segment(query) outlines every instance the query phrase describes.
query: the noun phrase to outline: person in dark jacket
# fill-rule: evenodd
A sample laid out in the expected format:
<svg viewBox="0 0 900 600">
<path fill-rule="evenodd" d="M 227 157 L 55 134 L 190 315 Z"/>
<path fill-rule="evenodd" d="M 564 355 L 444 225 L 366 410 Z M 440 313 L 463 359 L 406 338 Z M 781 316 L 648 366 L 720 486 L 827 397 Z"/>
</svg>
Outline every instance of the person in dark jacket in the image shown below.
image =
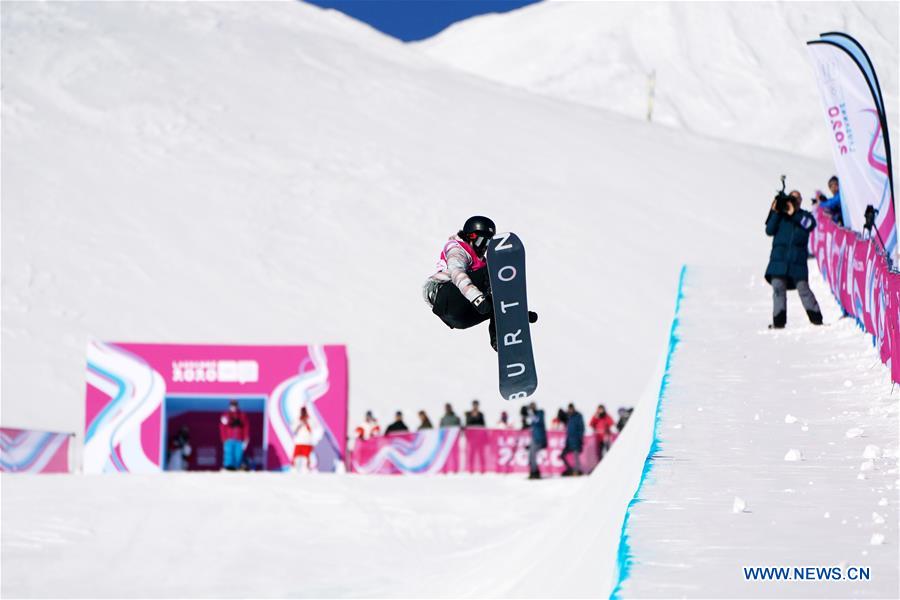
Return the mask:
<svg viewBox="0 0 900 600">
<path fill-rule="evenodd" d="M 190 469 L 190 458 L 192 454 L 192 448 L 190 444 L 190 435 L 188 426 L 183 425 L 172 439 L 169 446 L 170 450 L 167 470 L 172 471 L 185 471 Z"/>
<path fill-rule="evenodd" d="M 620 407 L 617 412 L 619 418 L 616 424 L 616 430 L 620 435 L 628 421 L 633 411 L 633 407 L 630 408 Z"/>
<path fill-rule="evenodd" d="M 585 429 L 583 415 L 575 409 L 574 405 L 570 403 L 567 408 L 566 431 L 566 436 L 565 445 L 560 457 L 567 466 L 562 476 L 578 475 L 582 475 L 580 463 L 580 455 L 583 449 L 583 442 Z M 574 466 L 570 464 L 567 458 L 569 454 L 574 454 Z"/>
<path fill-rule="evenodd" d="M 480 404 L 477 399 L 472 401 L 472 410 L 465 412 L 465 423 L 466 427 L 486 427 L 484 414 L 480 412 Z"/>
<path fill-rule="evenodd" d="M 541 479 L 541 475 L 537 461 L 537 453 L 547 447 L 547 434 L 544 416 L 544 411 L 537 408 L 533 401 L 529 406 L 529 410 L 528 415 L 531 433 L 531 442 L 529 446 L 529 464 L 530 470 L 529 479 Z"/>
<path fill-rule="evenodd" d="M 776 211 L 776 202 L 773 203 L 766 222 L 766 234 L 774 239 L 765 278 L 773 287 L 773 322 L 771 328 L 780 329 L 786 325 L 786 290 L 797 289 L 809 319 L 814 325 L 822 325 L 822 316 L 817 301 L 808 283 L 807 251 L 809 234 L 816 226 L 816 221 L 812 214 L 800 208 L 802 201 L 800 193 L 795 190 L 790 193 L 790 201 L 786 203 L 784 212 Z"/>
<path fill-rule="evenodd" d="M 395 417 L 395 421 L 388 426 L 386 430 L 386 434 L 389 434 L 397 432 L 408 432 L 409 429 L 403 420 L 402 413 L 401 411 L 397 411 Z"/>
</svg>

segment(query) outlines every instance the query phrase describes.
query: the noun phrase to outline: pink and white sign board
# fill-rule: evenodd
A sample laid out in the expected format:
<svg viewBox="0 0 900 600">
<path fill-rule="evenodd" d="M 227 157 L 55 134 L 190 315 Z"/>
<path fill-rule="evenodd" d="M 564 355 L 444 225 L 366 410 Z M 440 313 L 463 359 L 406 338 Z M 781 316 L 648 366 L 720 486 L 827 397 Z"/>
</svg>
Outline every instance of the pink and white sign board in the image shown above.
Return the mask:
<svg viewBox="0 0 900 600">
<path fill-rule="evenodd" d="M 339 345 L 309 346 L 240 346 L 112 343 L 91 340 L 87 347 L 87 379 L 84 466 L 85 473 L 120 472 L 160 472 L 164 459 L 164 413 L 166 396 L 209 398 L 256 396 L 265 397 L 264 438 L 266 466 L 269 470 L 289 469 L 294 445 L 292 433 L 302 406 L 310 413 L 318 470 L 327 471 L 340 469 L 346 449 L 348 381 L 346 348 Z"/>
<path fill-rule="evenodd" d="M 70 472 L 69 457 L 69 446 L 72 434 L 9 428 L 0 428 L 0 472 L 11 473 L 66 473 Z"/>
<path fill-rule="evenodd" d="M 462 472 L 477 473 L 528 473 L 528 446 L 531 440 L 530 431 L 475 428 L 440 428 L 411 433 L 397 433 L 365 440 L 357 440 L 351 455 L 352 472 L 364 474 L 441 474 Z M 539 452 L 537 458 L 542 474 L 560 474 L 566 469 L 560 455 L 565 443 L 565 431 L 548 431 L 548 448 Z M 580 459 L 582 470 L 589 473 L 599 462 L 595 435 L 585 435 Z M 571 455 L 569 461 L 575 461 Z"/>
<path fill-rule="evenodd" d="M 882 362 L 890 367 L 892 381 L 900 384 L 900 274 L 890 271 L 887 260 L 876 240 L 864 239 L 854 232 L 833 223 L 821 209 L 817 209 L 816 214 L 818 225 L 810 235 L 809 249 L 815 256 L 821 273 L 844 312 L 856 319 L 860 327 L 872 335 L 874 345 L 878 349 Z"/>
</svg>

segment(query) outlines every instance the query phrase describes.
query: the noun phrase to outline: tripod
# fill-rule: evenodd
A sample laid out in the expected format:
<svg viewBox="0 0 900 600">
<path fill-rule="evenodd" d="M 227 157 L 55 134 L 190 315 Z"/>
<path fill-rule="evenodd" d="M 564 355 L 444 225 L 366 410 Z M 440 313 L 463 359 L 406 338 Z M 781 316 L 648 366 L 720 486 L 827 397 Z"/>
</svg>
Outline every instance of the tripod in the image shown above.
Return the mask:
<svg viewBox="0 0 900 600">
<path fill-rule="evenodd" d="M 889 269 L 893 271 L 893 266 L 891 258 L 886 249 L 886 246 L 880 234 L 879 230 L 875 225 L 875 217 L 879 211 L 872 205 L 868 205 L 865 210 L 864 215 L 865 220 L 863 230 L 868 234 L 868 238 L 872 240 L 872 230 L 874 229 L 876 237 L 880 244 L 884 255 L 887 261 Z"/>
</svg>

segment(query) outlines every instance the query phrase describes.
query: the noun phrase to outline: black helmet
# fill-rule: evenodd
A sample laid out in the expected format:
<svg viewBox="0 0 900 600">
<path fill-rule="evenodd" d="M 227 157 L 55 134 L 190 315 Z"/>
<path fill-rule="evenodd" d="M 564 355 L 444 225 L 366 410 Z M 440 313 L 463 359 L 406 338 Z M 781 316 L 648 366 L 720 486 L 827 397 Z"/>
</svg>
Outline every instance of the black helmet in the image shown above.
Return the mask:
<svg viewBox="0 0 900 600">
<path fill-rule="evenodd" d="M 494 237 L 496 231 L 496 227 L 493 221 L 489 218 L 482 216 L 474 216 L 467 219 L 460 233 L 460 237 L 470 244 L 479 256 L 483 256 L 487 248 L 488 240 Z"/>
</svg>

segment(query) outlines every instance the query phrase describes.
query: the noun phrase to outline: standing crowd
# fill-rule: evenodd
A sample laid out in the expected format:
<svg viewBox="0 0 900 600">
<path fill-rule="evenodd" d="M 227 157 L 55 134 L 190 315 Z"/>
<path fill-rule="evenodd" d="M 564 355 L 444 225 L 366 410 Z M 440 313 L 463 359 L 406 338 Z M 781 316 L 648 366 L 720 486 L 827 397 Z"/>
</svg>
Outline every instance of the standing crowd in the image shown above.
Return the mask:
<svg viewBox="0 0 900 600">
<path fill-rule="evenodd" d="M 604 405 L 599 405 L 587 423 L 581 414 L 571 402 L 565 409 L 560 409 L 551 421 L 550 430 L 566 431 L 565 444 L 559 456 L 566 466 L 563 476 L 578 476 L 583 474 L 580 462 L 586 431 L 591 432 L 597 440 L 598 463 L 608 451 L 615 437 L 625 426 L 634 408 L 619 408 L 617 420 L 608 414 Z M 547 427 L 544 411 L 533 402 L 520 409 L 520 424 L 513 423 L 507 411 L 502 411 L 498 419 L 490 428 L 506 430 L 529 430 L 530 442 L 528 448 L 530 479 L 540 479 L 541 475 L 538 463 L 538 453 L 548 447 Z M 471 410 L 465 411 L 461 419 L 450 403 L 444 404 L 444 413 L 438 422 L 439 428 L 488 428 L 488 423 L 478 400 L 472 400 Z M 371 410 L 366 412 L 363 422 L 355 429 L 354 436 L 355 440 L 364 440 L 383 435 L 381 426 Z M 405 423 L 402 411 L 396 411 L 393 421 L 383 430 L 385 435 L 410 432 L 411 428 Z M 431 430 L 434 426 L 424 409 L 417 412 L 418 424 L 415 431 Z"/>
</svg>

